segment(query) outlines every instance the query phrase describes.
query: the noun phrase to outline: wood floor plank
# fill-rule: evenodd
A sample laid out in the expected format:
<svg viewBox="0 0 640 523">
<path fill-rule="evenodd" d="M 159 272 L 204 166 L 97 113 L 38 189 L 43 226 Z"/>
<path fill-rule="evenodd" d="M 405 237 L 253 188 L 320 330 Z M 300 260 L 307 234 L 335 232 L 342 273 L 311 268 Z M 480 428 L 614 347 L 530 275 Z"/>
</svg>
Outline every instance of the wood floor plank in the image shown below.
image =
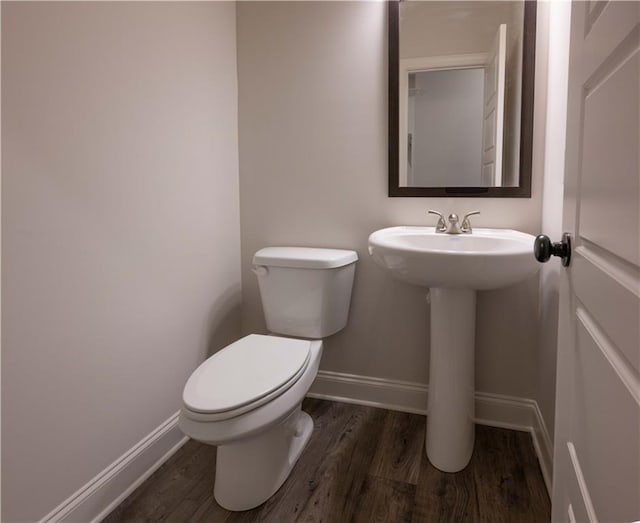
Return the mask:
<svg viewBox="0 0 640 523">
<path fill-rule="evenodd" d="M 425 430 L 426 426 L 424 417 L 408 413 L 389 411 L 386 417 L 385 425 L 382 429 L 381 440 L 373 459 L 372 468 L 372 474 L 378 477 L 396 481 L 404 482 L 417 485 L 422 453 L 424 445 Z"/>
<path fill-rule="evenodd" d="M 170 522 L 184 522 L 192 520 L 202 505 L 209 499 L 213 499 L 213 485 L 215 471 L 213 465 L 210 470 L 205 470 L 201 477 L 192 486 L 190 490 L 185 489 L 185 494 L 173 508 L 169 510 L 160 510 L 154 513 L 157 522 L 163 519 Z"/>
<path fill-rule="evenodd" d="M 181 463 L 186 462 L 200 449 L 200 445 L 197 441 L 190 440 L 166 462 L 149 478 L 103 520 L 103 523 L 116 523 L 122 521 L 125 513 L 131 506 L 143 503 L 145 498 L 153 495 L 157 481 L 166 474 L 172 474 L 175 468 L 179 468 Z"/>
<path fill-rule="evenodd" d="M 429 523 L 433 521 L 454 522 L 549 522 L 550 504 L 529 433 L 476 426 L 476 441 L 474 454 L 467 469 L 455 474 L 442 473 L 429 463 L 424 451 L 424 417 L 362 406 L 308 399 L 302 405 L 314 420 L 314 431 L 309 443 L 288 479 L 277 493 L 261 506 L 246 512 L 229 512 L 220 507 L 212 496 L 215 471 L 215 447 L 190 441 L 104 520 L 108 523 L 165 521 L 169 523 L 259 523 L 320 522 L 331 523 L 375 521 Z"/>
<path fill-rule="evenodd" d="M 473 522 L 477 521 L 478 506 L 474 481 L 473 470 L 475 466 L 474 457 L 465 469 L 457 473 L 446 473 L 437 469 L 429 462 L 423 446 L 420 461 L 419 481 L 416 490 L 416 496 L 413 517 L 413 523 L 430 522 L 434 521 L 443 522 Z"/>
<path fill-rule="evenodd" d="M 324 518 L 329 521 L 347 521 L 357 509 L 357 499 L 370 469 L 371 457 L 376 452 L 384 423 L 386 413 L 378 409 L 366 407 L 355 409 L 344 426 L 341 434 L 325 458 L 325 465 L 322 476 L 318 478 L 317 485 L 309 499 L 301 509 L 298 516 L 301 521 L 318 521 Z"/>
<path fill-rule="evenodd" d="M 548 521 L 550 517 L 549 503 L 540 504 L 541 496 L 536 493 L 532 495 L 531 481 L 527 482 L 527 477 L 538 477 L 539 481 L 534 490 L 545 489 L 531 443 L 531 437 L 528 433 L 478 426 L 476 430 L 476 448 L 474 454 L 476 464 L 473 469 L 476 489 L 479 502 L 479 521 L 488 523 L 533 522 Z"/>
<path fill-rule="evenodd" d="M 104 520 L 107 523 L 125 522 L 130 523 L 157 521 L 177 507 L 184 495 L 185 491 L 190 490 L 193 486 L 202 482 L 207 473 L 214 471 L 215 463 L 215 448 L 193 441 L 189 441 L 166 463 L 132 494 L 133 495 Z"/>
<path fill-rule="evenodd" d="M 326 521 L 351 521 L 359 523 L 371 523 L 375 522 L 386 523 L 411 523 L 414 504 L 416 486 L 409 483 L 394 481 L 369 475 L 363 483 L 361 489 L 356 498 L 357 502 L 355 509 L 351 517 L 340 520 L 333 520 L 329 519 Z"/>
</svg>

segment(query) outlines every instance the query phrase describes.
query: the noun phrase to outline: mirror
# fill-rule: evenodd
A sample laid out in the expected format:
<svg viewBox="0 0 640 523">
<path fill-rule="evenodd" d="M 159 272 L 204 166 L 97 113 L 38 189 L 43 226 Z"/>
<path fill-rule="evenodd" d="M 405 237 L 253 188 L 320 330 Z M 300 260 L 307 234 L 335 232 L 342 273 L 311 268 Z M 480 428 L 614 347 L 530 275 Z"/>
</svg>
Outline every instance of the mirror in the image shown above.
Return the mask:
<svg viewBox="0 0 640 523">
<path fill-rule="evenodd" d="M 531 197 L 531 180 L 536 4 L 534 0 L 492 1 L 452 1 L 389 0 L 389 196 L 468 197 Z"/>
</svg>

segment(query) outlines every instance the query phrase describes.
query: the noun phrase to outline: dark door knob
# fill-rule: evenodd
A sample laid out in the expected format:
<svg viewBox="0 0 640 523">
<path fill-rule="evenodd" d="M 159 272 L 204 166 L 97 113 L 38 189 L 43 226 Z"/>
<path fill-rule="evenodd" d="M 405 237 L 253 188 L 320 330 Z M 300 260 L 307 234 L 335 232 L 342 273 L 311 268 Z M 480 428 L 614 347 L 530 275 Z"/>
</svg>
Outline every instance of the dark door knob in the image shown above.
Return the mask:
<svg viewBox="0 0 640 523">
<path fill-rule="evenodd" d="M 552 243 L 547 235 L 542 235 L 537 236 L 534 243 L 534 255 L 537 261 L 544 263 L 548 261 L 552 255 L 561 257 L 563 266 L 569 266 L 571 255 L 571 239 L 569 233 L 564 233 L 562 237 L 562 242 Z"/>
</svg>

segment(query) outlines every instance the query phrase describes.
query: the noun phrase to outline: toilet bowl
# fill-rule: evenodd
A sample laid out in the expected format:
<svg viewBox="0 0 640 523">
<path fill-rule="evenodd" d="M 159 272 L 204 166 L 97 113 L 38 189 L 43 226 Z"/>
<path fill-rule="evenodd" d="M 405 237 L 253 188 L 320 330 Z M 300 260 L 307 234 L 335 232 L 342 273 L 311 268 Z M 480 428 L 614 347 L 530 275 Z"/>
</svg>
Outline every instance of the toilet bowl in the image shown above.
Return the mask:
<svg viewBox="0 0 640 523">
<path fill-rule="evenodd" d="M 323 349 L 322 338 L 341 330 L 346 325 L 357 253 L 353 251 L 334 249 L 271 247 L 257 252 L 253 259 L 268 328 L 275 333 L 304 338 L 251 334 L 218 351 L 195 370 L 185 385 L 179 423 L 181 430 L 192 439 L 217 446 L 214 498 L 223 508 L 235 511 L 249 510 L 263 503 L 277 491 L 287 478 L 308 442 L 313 430 L 313 421 L 309 415 L 301 410 L 301 403 L 317 374 Z"/>
</svg>

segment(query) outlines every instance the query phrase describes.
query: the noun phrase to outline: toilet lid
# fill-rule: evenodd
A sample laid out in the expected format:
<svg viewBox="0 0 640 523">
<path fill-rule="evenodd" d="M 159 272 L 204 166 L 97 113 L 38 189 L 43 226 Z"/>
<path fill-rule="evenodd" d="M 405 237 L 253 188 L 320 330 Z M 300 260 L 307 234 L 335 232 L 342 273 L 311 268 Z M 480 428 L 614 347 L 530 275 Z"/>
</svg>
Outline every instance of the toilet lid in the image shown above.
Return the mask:
<svg viewBox="0 0 640 523">
<path fill-rule="evenodd" d="M 190 410 L 203 413 L 215 413 L 238 409 L 266 397 L 272 397 L 278 389 L 286 390 L 299 378 L 307 364 L 310 356 L 310 342 L 303 340 L 251 334 L 227 346 L 210 357 L 197 368 L 188 380 L 183 393 L 184 405 Z"/>
</svg>

